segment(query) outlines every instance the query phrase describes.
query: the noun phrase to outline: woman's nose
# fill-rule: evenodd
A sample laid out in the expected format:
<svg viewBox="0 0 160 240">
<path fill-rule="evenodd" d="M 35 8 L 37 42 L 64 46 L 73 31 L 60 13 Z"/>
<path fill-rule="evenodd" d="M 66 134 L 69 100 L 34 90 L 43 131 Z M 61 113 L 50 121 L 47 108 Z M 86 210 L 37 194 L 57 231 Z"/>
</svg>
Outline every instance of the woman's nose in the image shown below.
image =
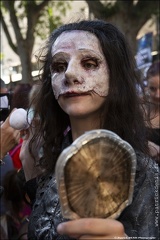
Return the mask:
<svg viewBox="0 0 160 240">
<path fill-rule="evenodd" d="M 65 73 L 65 84 L 71 84 L 69 85 L 76 84 L 80 83 L 80 79 L 79 81 L 78 76 L 79 75 L 77 71 L 78 69 L 76 62 L 73 62 L 69 63 Z"/>
</svg>

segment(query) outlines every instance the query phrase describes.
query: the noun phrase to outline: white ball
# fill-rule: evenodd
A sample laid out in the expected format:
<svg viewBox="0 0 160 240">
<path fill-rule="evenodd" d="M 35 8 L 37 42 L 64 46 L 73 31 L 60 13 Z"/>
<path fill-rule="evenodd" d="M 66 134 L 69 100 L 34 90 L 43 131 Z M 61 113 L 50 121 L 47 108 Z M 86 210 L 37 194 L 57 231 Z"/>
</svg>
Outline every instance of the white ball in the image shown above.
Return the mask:
<svg viewBox="0 0 160 240">
<path fill-rule="evenodd" d="M 29 126 L 27 119 L 27 111 L 22 108 L 18 108 L 20 109 L 17 109 L 13 112 L 11 114 L 9 120 L 10 126 L 13 127 L 13 128 L 18 130 L 27 129 Z"/>
</svg>

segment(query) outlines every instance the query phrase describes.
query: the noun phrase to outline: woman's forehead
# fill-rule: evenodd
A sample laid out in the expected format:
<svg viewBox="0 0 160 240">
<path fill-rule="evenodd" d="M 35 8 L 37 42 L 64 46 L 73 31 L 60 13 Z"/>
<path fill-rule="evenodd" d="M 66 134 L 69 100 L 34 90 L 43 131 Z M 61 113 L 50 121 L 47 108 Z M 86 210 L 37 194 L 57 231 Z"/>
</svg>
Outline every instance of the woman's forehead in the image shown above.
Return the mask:
<svg viewBox="0 0 160 240">
<path fill-rule="evenodd" d="M 148 79 L 148 84 L 151 85 L 151 84 L 154 85 L 160 86 L 160 75 L 155 75 L 157 76 L 153 76 Z"/>
<path fill-rule="evenodd" d="M 65 51 L 70 49 L 81 50 L 85 49 L 93 51 L 94 50 L 99 51 L 103 55 L 102 50 L 98 39 L 95 35 L 91 33 L 86 31 L 75 30 L 73 31 L 68 31 L 64 32 L 57 38 L 52 47 L 52 55 L 53 55 L 59 51 Z"/>
</svg>

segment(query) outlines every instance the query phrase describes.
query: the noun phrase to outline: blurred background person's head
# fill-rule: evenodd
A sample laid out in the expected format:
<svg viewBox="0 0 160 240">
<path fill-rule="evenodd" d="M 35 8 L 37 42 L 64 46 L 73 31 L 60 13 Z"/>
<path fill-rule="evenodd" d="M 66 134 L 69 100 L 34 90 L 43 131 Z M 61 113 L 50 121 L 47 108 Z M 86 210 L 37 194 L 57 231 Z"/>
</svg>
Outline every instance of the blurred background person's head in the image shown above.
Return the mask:
<svg viewBox="0 0 160 240">
<path fill-rule="evenodd" d="M 26 83 L 27 84 L 23 83 L 20 83 L 14 88 L 13 92 L 11 104 L 11 111 L 14 108 L 22 108 L 27 109 L 29 105 L 29 94 L 32 87 L 31 85 Z"/>
<path fill-rule="evenodd" d="M 159 105 L 160 103 L 160 61 L 157 61 L 153 63 L 150 67 L 147 72 L 147 90 L 149 95 L 150 101 L 151 102 L 157 105 Z"/>
<path fill-rule="evenodd" d="M 4 81 L 0 78 L 0 93 L 7 93 L 8 91 L 7 87 L 6 86 Z"/>
<path fill-rule="evenodd" d="M 6 86 L 4 81 L 1 78 L 0 81 L 0 121 L 5 121 L 5 120 L 8 116 L 10 108 L 10 100 L 8 90 Z"/>
</svg>

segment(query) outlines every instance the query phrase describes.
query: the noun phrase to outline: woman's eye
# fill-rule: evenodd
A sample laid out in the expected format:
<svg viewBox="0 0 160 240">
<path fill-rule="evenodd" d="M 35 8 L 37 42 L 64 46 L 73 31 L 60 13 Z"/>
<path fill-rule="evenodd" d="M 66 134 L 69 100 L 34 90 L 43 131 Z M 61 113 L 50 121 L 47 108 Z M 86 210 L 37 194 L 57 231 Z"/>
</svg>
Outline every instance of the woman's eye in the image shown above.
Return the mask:
<svg viewBox="0 0 160 240">
<path fill-rule="evenodd" d="M 95 69 L 98 65 L 96 61 L 90 60 L 86 60 L 82 62 L 83 67 L 88 70 L 90 70 Z"/>
<path fill-rule="evenodd" d="M 62 63 L 60 62 L 58 63 L 54 63 L 52 68 L 53 70 L 53 72 L 59 72 L 57 73 L 65 72 L 67 68 L 67 63 L 63 62 Z"/>
<path fill-rule="evenodd" d="M 149 91 L 156 92 L 157 89 L 154 87 L 150 87 L 149 89 L 151 90 Z"/>
</svg>

